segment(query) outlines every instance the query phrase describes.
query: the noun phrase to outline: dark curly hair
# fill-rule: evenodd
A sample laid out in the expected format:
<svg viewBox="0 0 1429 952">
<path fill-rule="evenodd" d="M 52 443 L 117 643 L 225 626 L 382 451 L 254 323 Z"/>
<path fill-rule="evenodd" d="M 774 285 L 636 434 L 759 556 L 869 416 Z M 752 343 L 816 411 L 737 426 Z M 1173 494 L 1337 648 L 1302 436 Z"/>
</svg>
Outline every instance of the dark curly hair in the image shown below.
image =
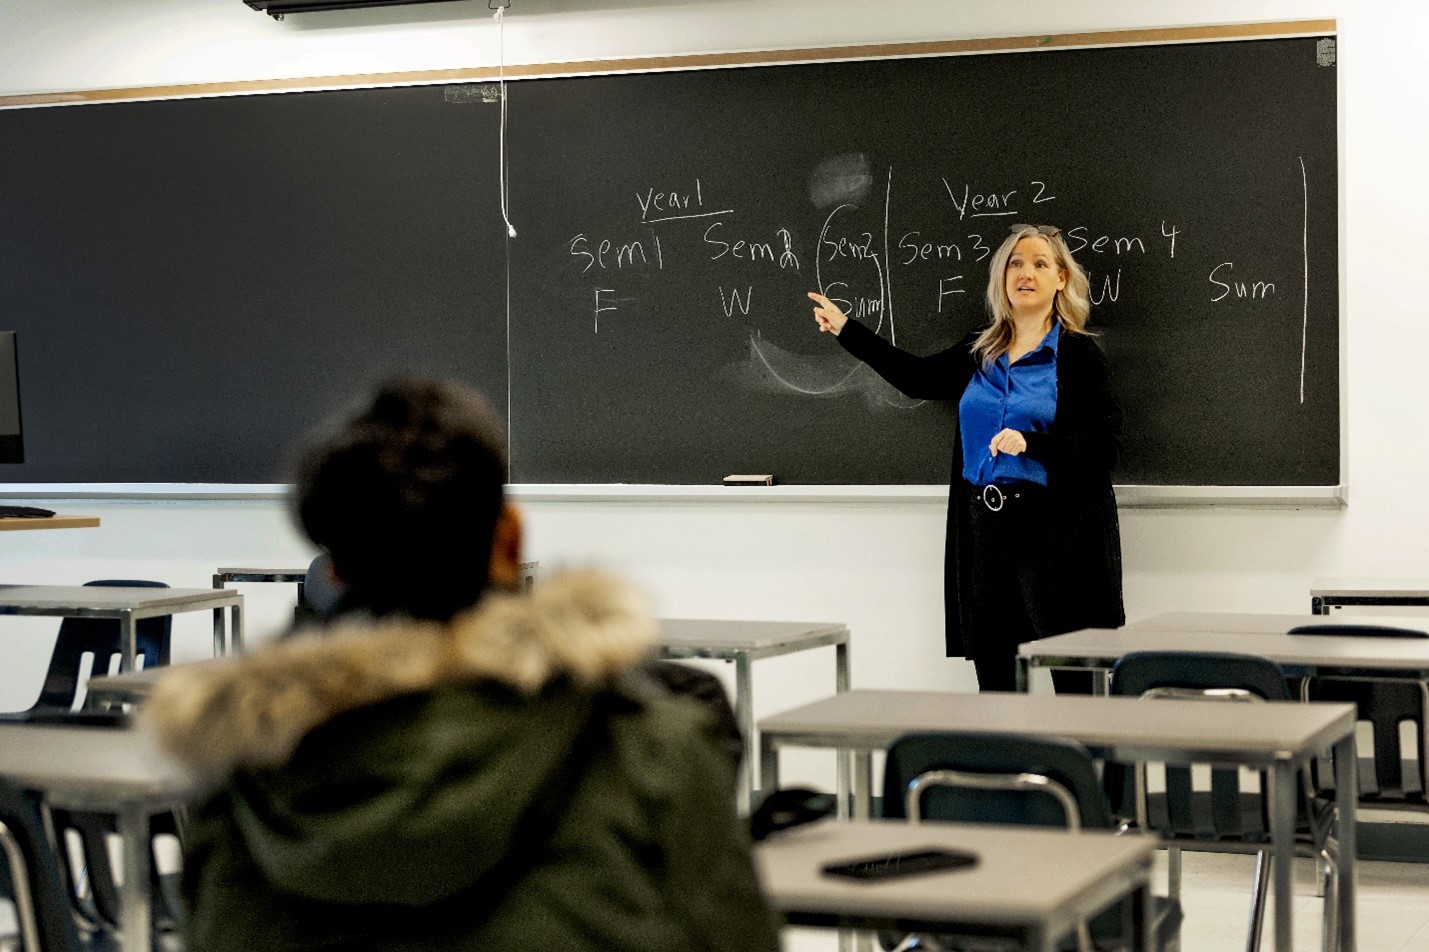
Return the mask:
<svg viewBox="0 0 1429 952">
<path fill-rule="evenodd" d="M 297 520 L 310 539 L 328 551 L 345 588 L 339 611 L 362 610 L 379 616 L 397 614 L 444 621 L 480 600 L 487 586 L 493 533 L 502 508 L 507 465 L 502 424 L 482 396 L 456 383 L 406 377 L 380 387 L 369 406 L 310 447 L 300 458 L 293 501 Z"/>
</svg>

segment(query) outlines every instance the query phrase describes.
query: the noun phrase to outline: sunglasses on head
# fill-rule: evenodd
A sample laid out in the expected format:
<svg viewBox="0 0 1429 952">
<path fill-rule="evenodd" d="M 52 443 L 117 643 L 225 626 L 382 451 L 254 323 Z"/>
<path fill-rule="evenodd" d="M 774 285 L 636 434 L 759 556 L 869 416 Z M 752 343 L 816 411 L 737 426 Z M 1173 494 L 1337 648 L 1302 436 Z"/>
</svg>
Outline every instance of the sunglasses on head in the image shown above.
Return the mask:
<svg viewBox="0 0 1429 952">
<path fill-rule="evenodd" d="M 1061 233 L 1061 228 L 1057 226 L 1047 225 L 1035 225 L 1022 223 L 1010 225 L 1010 232 L 1014 234 L 1026 229 L 1031 228 L 1036 229 L 1037 233 L 1042 236 L 1049 237 L 1055 236 Z"/>
</svg>

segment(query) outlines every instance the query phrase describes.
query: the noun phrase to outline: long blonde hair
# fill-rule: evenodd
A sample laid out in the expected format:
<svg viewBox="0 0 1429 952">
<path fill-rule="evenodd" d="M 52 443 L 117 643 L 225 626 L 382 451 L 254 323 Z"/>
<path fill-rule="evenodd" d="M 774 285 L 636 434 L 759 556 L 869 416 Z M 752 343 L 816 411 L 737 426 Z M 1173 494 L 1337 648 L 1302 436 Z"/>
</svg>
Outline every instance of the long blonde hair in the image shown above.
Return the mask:
<svg viewBox="0 0 1429 952">
<path fill-rule="evenodd" d="M 975 341 L 972 350 L 976 358 L 986 366 L 1011 349 L 1014 333 L 1012 308 L 1006 292 L 1005 274 L 1014 248 L 1024 238 L 1037 237 L 1047 242 L 1053 252 L 1058 269 L 1065 275 L 1065 286 L 1056 292 L 1053 304 L 1053 317 L 1065 331 L 1084 334 L 1090 315 L 1089 281 L 1085 271 L 1075 260 L 1059 230 L 1052 234 L 1043 233 L 1045 226 L 1026 225 L 1011 233 L 991 258 L 986 298 L 991 323 Z"/>
</svg>

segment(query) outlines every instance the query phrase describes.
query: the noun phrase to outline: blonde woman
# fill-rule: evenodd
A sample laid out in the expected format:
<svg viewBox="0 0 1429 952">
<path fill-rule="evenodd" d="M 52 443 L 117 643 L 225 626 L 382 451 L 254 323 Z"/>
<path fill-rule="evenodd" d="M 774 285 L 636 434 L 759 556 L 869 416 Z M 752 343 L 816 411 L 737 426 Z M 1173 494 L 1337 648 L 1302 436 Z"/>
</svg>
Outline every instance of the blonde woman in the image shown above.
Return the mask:
<svg viewBox="0 0 1429 952">
<path fill-rule="evenodd" d="M 981 691 L 1014 690 L 1017 645 L 1083 627 L 1117 627 L 1124 623 L 1119 528 L 1110 474 L 1118 455 L 1121 413 L 1111 393 L 1107 358 L 1086 329 L 1089 316 L 1088 281 L 1055 225 L 1016 225 L 991 260 L 986 299 L 992 322 L 945 351 L 922 357 L 900 350 L 840 310 L 828 297 L 811 292 L 817 326 L 904 394 L 914 398 L 956 401 L 957 432 L 953 444 L 945 565 L 946 636 L 948 655 L 973 660 Z M 1074 689 L 1075 678 L 1058 678 L 1059 690 Z"/>
</svg>

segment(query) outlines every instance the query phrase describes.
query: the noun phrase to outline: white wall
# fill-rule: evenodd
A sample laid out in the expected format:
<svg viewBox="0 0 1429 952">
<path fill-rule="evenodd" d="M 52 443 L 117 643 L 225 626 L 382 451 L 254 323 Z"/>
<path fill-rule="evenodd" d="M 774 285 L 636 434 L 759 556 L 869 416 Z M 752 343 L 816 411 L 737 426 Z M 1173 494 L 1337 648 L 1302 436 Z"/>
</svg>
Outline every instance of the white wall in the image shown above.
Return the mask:
<svg viewBox="0 0 1429 952">
<path fill-rule="evenodd" d="M 1346 389 L 1351 503 L 1346 511 L 1131 510 L 1123 512 L 1127 605 L 1131 617 L 1172 609 L 1307 610 L 1309 580 L 1320 574 L 1429 575 L 1429 462 L 1417 426 L 1429 391 L 1425 245 L 1426 87 L 1410 40 L 1429 29 L 1429 11 L 1420 3 L 1073 0 L 879 0 L 514 0 L 504 28 L 508 62 L 542 62 L 603 57 L 1332 17 L 1339 18 L 1343 167 Z M 733 505 L 538 502 L 530 505 L 529 553 L 547 568 L 562 562 L 596 561 L 621 568 L 650 590 L 664 615 L 846 619 L 855 632 L 853 680 L 857 686 L 972 687 L 971 668 L 942 658 L 940 616 L 942 505 L 930 503 Z M 0 94 L 243 79 L 363 73 L 493 64 L 500 40 L 483 0 L 269 19 L 232 0 L 3 0 L 0 4 Z M 102 576 L 153 576 L 181 585 L 204 585 L 217 564 L 302 563 L 308 554 L 276 503 L 85 503 L 60 507 L 102 515 L 101 530 L 7 534 L 0 542 L 0 579 L 67 582 Z M 756 710 L 765 714 L 829 691 L 833 661 L 816 656 L 763 662 Z M 11 632 L 10 620 L 0 627 L 0 706 L 24 704 L 35 689 L 50 645 L 43 638 Z M 287 605 L 277 593 L 253 591 L 255 626 L 276 625 Z M 208 622 L 195 617 L 182 626 L 181 654 L 207 651 Z"/>
</svg>

